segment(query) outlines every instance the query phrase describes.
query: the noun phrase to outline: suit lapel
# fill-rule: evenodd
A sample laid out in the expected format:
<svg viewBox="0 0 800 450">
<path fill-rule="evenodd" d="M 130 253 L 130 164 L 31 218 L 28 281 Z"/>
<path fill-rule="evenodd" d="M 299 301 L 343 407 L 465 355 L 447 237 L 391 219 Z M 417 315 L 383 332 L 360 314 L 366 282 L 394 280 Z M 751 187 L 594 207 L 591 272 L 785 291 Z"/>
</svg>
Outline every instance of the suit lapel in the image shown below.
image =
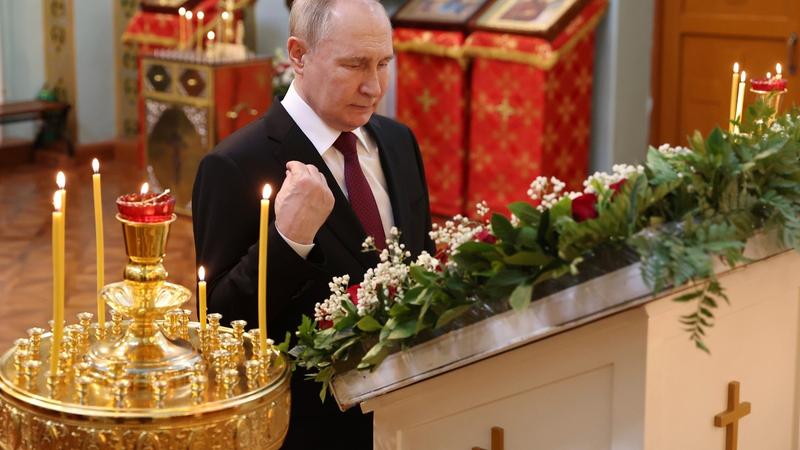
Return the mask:
<svg viewBox="0 0 800 450">
<path fill-rule="evenodd" d="M 403 175 L 401 170 L 402 164 L 399 153 L 394 146 L 392 141 L 388 139 L 374 115 L 373 115 L 366 127 L 375 140 L 378 146 L 381 164 L 387 184 L 392 207 L 395 225 L 401 231 L 401 241 L 408 246 L 406 233 L 402 233 L 406 228 L 407 222 L 411 214 L 409 203 L 406 193 L 401 184 Z"/>
<path fill-rule="evenodd" d="M 365 253 L 361 251 L 361 245 L 366 236 L 364 229 L 327 165 L 311 142 L 283 108 L 280 102 L 276 102 L 270 112 L 268 119 L 274 118 L 273 122 L 278 126 L 276 131 L 282 128 L 285 132 L 270 135 L 271 138 L 282 143 L 275 154 L 283 165 L 292 160 L 313 165 L 325 176 L 327 183 L 335 198 L 335 204 L 333 210 L 323 226 L 328 228 L 341 242 L 354 258 L 358 260 L 365 269 L 375 266 L 378 260 L 374 253 Z"/>
</svg>

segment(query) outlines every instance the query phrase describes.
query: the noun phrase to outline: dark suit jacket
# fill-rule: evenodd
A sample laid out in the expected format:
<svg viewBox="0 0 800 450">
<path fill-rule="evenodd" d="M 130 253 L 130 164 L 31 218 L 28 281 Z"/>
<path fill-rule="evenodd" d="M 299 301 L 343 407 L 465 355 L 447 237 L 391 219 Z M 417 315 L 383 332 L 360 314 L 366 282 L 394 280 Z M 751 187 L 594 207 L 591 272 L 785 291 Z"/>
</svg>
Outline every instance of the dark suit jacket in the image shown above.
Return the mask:
<svg viewBox="0 0 800 450">
<path fill-rule="evenodd" d="M 239 319 L 247 320 L 249 328 L 257 328 L 257 285 L 259 216 L 261 191 L 264 183 L 270 183 L 276 193 L 284 182 L 286 162 L 294 160 L 315 165 L 324 175 L 335 198 L 335 208 L 315 237 L 315 246 L 305 261 L 279 236 L 274 226 L 274 207 L 270 214 L 268 261 L 268 328 L 270 337 L 277 342 L 283 341 L 286 331 L 295 331 L 303 314 L 313 317 L 314 305 L 330 295 L 328 284 L 333 276 L 350 274 L 352 283 L 360 283 L 367 269 L 376 266 L 378 259 L 374 253 L 362 254 L 361 245 L 366 236 L 361 224 L 319 153 L 277 100 L 265 116 L 233 134 L 202 159 L 194 185 L 192 206 L 197 263 L 205 266 L 208 274 L 208 311 L 223 313 L 224 322 Z M 373 115 L 366 127 L 377 143 L 391 201 L 396 226 L 401 230 L 401 240 L 415 256 L 423 250 L 433 251 L 433 244 L 428 235 L 431 225 L 428 196 L 421 155 L 414 136 L 408 128 L 384 117 Z M 363 416 L 356 408 L 346 413 L 339 412 L 331 398 L 322 405 L 318 396 L 319 384 L 303 380 L 302 370 L 298 369 L 292 380 L 292 421 L 284 448 L 310 449 L 339 447 L 352 449 L 371 448 L 371 415 Z"/>
</svg>

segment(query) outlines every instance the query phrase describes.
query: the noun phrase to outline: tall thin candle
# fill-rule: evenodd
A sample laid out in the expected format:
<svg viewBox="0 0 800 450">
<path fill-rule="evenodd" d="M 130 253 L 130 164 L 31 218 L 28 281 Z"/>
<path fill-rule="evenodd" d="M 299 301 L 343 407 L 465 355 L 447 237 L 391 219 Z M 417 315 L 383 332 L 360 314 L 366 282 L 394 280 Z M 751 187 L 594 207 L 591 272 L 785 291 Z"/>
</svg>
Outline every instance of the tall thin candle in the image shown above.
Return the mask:
<svg viewBox="0 0 800 450">
<path fill-rule="evenodd" d="M 197 37 L 196 50 L 200 52 L 203 48 L 203 35 L 204 37 L 203 28 L 203 21 L 205 15 L 203 11 L 198 11 L 196 15 L 197 19 Z"/>
<path fill-rule="evenodd" d="M 187 10 L 184 16 L 186 20 L 185 22 L 186 26 L 185 30 L 186 38 L 186 48 L 190 50 L 191 48 L 191 40 L 193 35 L 192 30 L 192 19 L 193 15 L 192 11 Z"/>
<path fill-rule="evenodd" d="M 267 354 L 267 279 L 268 257 L 268 232 L 269 220 L 270 198 L 273 190 L 269 184 L 265 184 L 262 191 L 262 196 L 260 214 L 259 245 L 258 287 L 258 305 L 260 340 L 260 346 L 262 354 Z"/>
<path fill-rule="evenodd" d="M 96 240 L 96 270 L 97 306 L 98 329 L 105 330 L 105 303 L 100 296 L 100 292 L 104 285 L 104 238 L 103 215 L 101 185 L 101 176 L 99 172 L 100 167 L 99 160 L 95 158 L 92 162 L 93 176 L 93 193 L 95 222 Z"/>
<path fill-rule="evenodd" d="M 738 99 L 737 95 L 739 86 L 738 87 L 740 75 L 739 73 L 740 67 L 738 62 L 736 62 L 733 67 L 733 74 L 731 90 L 730 106 L 729 119 L 729 131 L 734 132 L 734 125 L 733 123 L 736 119 L 736 110 Z"/>
<path fill-rule="evenodd" d="M 58 191 L 61 197 L 61 211 L 66 217 L 66 209 L 67 205 L 66 198 L 66 180 L 64 172 L 58 171 L 56 178 L 56 183 L 58 187 L 59 191 Z"/>
<path fill-rule="evenodd" d="M 57 370 L 61 344 L 63 333 L 64 311 L 64 217 L 61 193 L 57 191 L 54 195 L 53 200 L 54 210 L 52 214 L 52 255 L 53 277 L 53 334 L 51 343 L 50 362 L 50 370 L 51 374 L 56 374 Z"/>
<path fill-rule="evenodd" d="M 207 303 L 206 290 L 207 288 L 205 278 L 205 270 L 203 266 L 200 266 L 198 270 L 198 280 L 199 278 L 198 287 L 199 309 L 199 316 L 200 328 L 203 332 L 206 330 L 207 320 Z"/>
<path fill-rule="evenodd" d="M 747 76 L 745 71 L 742 71 L 741 75 L 741 79 L 739 85 L 737 97 L 737 105 L 735 117 L 740 123 L 742 120 L 743 106 L 745 93 L 746 77 Z M 734 129 L 734 133 L 739 133 L 739 126 L 737 125 Z"/>
<path fill-rule="evenodd" d="M 178 12 L 179 16 L 178 22 L 179 26 L 179 35 L 177 49 L 184 49 L 185 33 L 185 21 L 186 7 L 180 7 Z"/>
</svg>

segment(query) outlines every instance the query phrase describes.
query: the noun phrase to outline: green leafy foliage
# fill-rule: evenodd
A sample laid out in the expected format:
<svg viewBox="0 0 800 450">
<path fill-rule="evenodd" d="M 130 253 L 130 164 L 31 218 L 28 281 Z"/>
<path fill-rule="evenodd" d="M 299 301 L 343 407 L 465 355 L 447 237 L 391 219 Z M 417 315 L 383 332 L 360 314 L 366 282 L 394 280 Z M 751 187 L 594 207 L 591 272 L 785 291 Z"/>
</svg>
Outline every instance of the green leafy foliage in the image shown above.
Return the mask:
<svg viewBox="0 0 800 450">
<path fill-rule="evenodd" d="M 714 311 L 729 300 L 714 273 L 717 262 L 731 267 L 746 260 L 743 254 L 746 241 L 758 232 L 775 233 L 787 247 L 800 249 L 800 116 L 795 112 L 774 118 L 768 107 L 760 102 L 747 108 L 740 135 L 716 129 L 705 138 L 698 132 L 688 138 L 691 149 L 649 150 L 643 170 L 629 176 L 618 190 L 605 188 L 597 193 L 595 219 L 575 220 L 571 199 L 565 195 L 545 209 L 526 201 L 509 204 L 514 219 L 495 213 L 484 226 L 491 231 L 492 239 L 473 238 L 447 254 L 452 265 L 442 271 L 429 271 L 413 264 L 408 270 L 410 285 L 392 300 L 379 293 L 380 309 L 362 316 L 350 301 L 341 302 L 345 313 L 324 331 L 311 319 L 304 316 L 296 334 L 297 343 L 290 353 L 311 378 L 322 383 L 322 399 L 339 367 L 372 370 L 391 353 L 412 344 L 421 337 L 459 325 L 459 319 L 477 307 L 504 305 L 518 311 L 528 307 L 542 282 L 576 273 L 581 262 L 592 257 L 600 249 L 609 247 L 634 249 L 640 257 L 642 278 L 655 294 L 668 288 L 691 287 L 675 300 L 695 307 L 680 319 L 692 344 L 709 353 L 704 340 L 714 323 Z"/>
</svg>

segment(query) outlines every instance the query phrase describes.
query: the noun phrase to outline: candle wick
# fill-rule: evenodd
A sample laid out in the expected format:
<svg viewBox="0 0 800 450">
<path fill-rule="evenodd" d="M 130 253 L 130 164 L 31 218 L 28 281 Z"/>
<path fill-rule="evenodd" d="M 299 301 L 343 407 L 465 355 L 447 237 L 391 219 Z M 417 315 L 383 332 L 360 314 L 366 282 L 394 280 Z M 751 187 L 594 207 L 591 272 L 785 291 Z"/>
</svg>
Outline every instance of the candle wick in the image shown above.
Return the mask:
<svg viewBox="0 0 800 450">
<path fill-rule="evenodd" d="M 142 204 L 144 204 L 157 201 L 157 200 L 166 195 L 170 193 L 170 189 L 166 189 L 166 190 L 157 196 L 141 201 Z"/>
</svg>

